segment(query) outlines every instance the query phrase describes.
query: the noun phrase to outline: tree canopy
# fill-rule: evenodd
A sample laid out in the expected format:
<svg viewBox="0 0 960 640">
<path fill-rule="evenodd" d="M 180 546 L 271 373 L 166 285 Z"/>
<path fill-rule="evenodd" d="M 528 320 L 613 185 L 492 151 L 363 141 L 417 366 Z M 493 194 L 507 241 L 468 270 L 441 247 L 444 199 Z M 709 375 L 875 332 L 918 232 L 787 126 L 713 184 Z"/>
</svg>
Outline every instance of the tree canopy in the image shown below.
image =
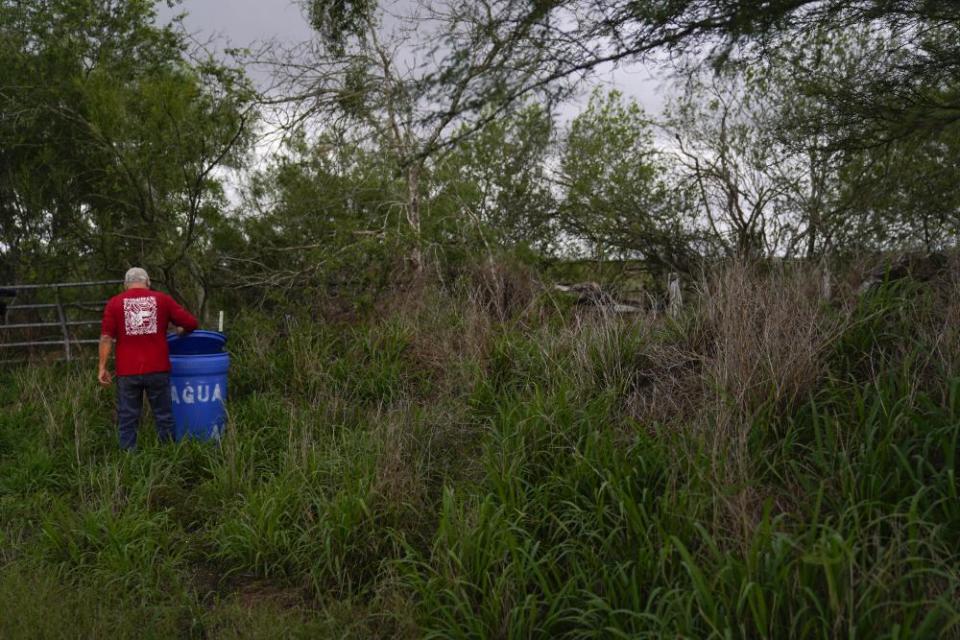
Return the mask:
<svg viewBox="0 0 960 640">
<path fill-rule="evenodd" d="M 271 88 L 257 92 L 243 70 L 193 43 L 178 22 L 158 24 L 155 0 L 0 0 L 0 277 L 8 281 L 52 279 L 66 266 L 73 276 L 97 276 L 141 263 L 169 290 L 202 307 L 216 286 L 247 303 L 283 305 L 283 292 L 302 283 L 341 299 L 361 299 L 391 282 L 430 272 L 444 277 L 477 263 L 488 265 L 505 256 L 539 263 L 583 258 L 638 261 L 651 273 L 684 270 L 723 256 L 820 259 L 866 251 L 949 247 L 960 225 L 960 168 L 957 163 L 960 75 L 960 10 L 953 2 L 909 0 L 652 1 L 488 0 L 466 3 L 425 0 L 398 16 L 370 0 L 317 0 L 302 5 L 315 39 L 298 46 L 250 54 L 245 62 L 269 64 Z M 596 70 L 641 63 L 660 64 L 671 70 L 669 108 L 658 117 L 616 91 L 596 90 L 577 114 L 557 109 Z M 270 126 L 281 143 L 255 147 L 256 134 Z M 226 171 L 238 170 L 228 196 Z"/>
<path fill-rule="evenodd" d="M 502 104 L 537 96 L 566 95 L 570 86 L 604 65 L 633 64 L 688 54 L 696 64 L 708 62 L 716 67 L 733 62 L 751 62 L 780 54 L 796 40 L 820 33 L 829 38 L 852 28 L 868 28 L 901 45 L 874 51 L 856 86 L 841 82 L 826 68 L 808 78 L 807 90 L 832 98 L 839 119 L 865 143 L 922 131 L 935 131 L 955 123 L 960 117 L 957 95 L 960 76 L 960 5 L 950 0 L 776 0 L 760 3 L 744 0 L 641 0 L 598 2 L 579 0 L 549 0 L 533 3 L 522 0 L 486 0 L 476 8 L 456 9 L 456 19 L 449 22 L 451 48 L 444 61 L 442 79 L 463 77 L 472 73 L 463 51 L 481 48 L 490 52 L 495 62 L 488 66 L 484 81 L 471 86 L 472 94 L 462 102 L 466 108 L 479 108 L 492 101 Z"/>
<path fill-rule="evenodd" d="M 0 86 L 0 252 L 6 279 L 49 278 L 82 255 L 87 273 L 96 273 L 137 263 L 146 266 L 173 291 L 189 283 L 189 297 L 202 305 L 204 273 L 210 269 L 209 235 L 222 216 L 223 194 L 218 169 L 239 163 L 250 132 L 253 93 L 243 74 L 192 48 L 176 25 L 157 26 L 154 2 L 146 0 L 44 0 L 36 2 L 0 1 L 0 65 L 4 69 Z"/>
</svg>

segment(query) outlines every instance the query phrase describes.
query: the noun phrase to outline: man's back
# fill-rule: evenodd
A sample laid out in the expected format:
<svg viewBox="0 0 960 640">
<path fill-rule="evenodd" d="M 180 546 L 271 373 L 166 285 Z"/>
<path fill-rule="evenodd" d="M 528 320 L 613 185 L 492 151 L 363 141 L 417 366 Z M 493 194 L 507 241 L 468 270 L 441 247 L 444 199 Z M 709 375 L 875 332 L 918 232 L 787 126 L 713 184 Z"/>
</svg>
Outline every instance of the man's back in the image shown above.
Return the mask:
<svg viewBox="0 0 960 640">
<path fill-rule="evenodd" d="M 166 294 L 146 288 L 130 288 L 109 300 L 104 310 L 101 334 L 116 339 L 116 376 L 139 375 L 170 371 L 170 366 L 166 335 L 168 325 L 171 321 L 188 332 L 197 328 L 197 320 Z"/>
</svg>

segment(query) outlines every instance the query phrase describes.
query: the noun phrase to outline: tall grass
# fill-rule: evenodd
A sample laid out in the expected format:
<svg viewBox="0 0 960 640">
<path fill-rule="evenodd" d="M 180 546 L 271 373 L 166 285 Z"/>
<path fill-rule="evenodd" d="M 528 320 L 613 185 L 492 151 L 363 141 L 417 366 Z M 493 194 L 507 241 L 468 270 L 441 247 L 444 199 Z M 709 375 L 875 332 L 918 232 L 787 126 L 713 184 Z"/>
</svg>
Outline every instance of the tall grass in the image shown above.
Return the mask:
<svg viewBox="0 0 960 640">
<path fill-rule="evenodd" d="M 819 301 L 816 275 L 735 267 L 707 281 L 682 317 L 615 317 L 598 310 L 572 309 L 538 291 L 529 277 L 485 267 L 455 292 L 427 288 L 387 306 L 391 312 L 351 325 L 329 325 L 298 316 L 279 322 L 250 313 L 231 331 L 230 425 L 220 447 L 192 442 L 161 447 L 147 428 L 139 452 L 124 455 L 117 449 L 110 393 L 97 389 L 92 373 L 75 365 L 7 371 L 0 382 L 0 637 L 111 637 L 758 638 L 928 638 L 960 636 L 960 512 L 956 476 L 960 399 L 957 282 L 885 287 L 869 298 Z"/>
</svg>

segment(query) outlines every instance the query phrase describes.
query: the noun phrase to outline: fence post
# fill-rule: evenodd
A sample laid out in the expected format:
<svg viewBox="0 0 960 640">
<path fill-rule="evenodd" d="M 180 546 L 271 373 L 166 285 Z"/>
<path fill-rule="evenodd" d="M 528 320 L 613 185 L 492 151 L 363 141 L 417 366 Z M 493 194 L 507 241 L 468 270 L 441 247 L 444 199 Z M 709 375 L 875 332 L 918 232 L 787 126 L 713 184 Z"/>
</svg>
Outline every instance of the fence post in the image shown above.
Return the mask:
<svg viewBox="0 0 960 640">
<path fill-rule="evenodd" d="M 68 362 L 72 359 L 71 349 L 68 330 L 66 322 L 66 317 L 61 299 L 60 286 L 55 286 L 55 293 L 56 307 L 61 328 L 64 343 L 65 357 Z"/>
<path fill-rule="evenodd" d="M 668 314 L 672 317 L 676 317 L 680 312 L 682 305 L 682 296 L 679 273 L 674 272 L 670 272 L 668 276 Z"/>
</svg>

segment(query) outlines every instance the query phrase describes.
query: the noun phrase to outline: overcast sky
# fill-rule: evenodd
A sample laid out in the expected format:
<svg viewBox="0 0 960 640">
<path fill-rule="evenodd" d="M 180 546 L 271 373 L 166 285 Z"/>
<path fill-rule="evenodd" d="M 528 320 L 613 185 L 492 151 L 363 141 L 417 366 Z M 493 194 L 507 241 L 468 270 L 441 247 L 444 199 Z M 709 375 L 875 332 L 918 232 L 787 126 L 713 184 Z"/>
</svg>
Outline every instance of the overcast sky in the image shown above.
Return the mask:
<svg viewBox="0 0 960 640">
<path fill-rule="evenodd" d="M 161 4 L 159 8 L 160 19 L 165 22 L 178 13 L 186 13 L 185 25 L 188 31 L 203 41 L 214 36 L 225 46 L 244 47 L 259 41 L 275 39 L 289 43 L 303 42 L 311 37 L 311 31 L 297 2 L 290 0 L 185 0 L 172 10 Z M 659 81 L 652 78 L 650 72 L 640 66 L 609 71 L 598 75 L 597 80 L 634 98 L 652 115 L 658 115 L 663 105 Z M 562 117 L 569 117 L 578 111 L 586 99 L 582 99 L 563 110 Z"/>
</svg>

